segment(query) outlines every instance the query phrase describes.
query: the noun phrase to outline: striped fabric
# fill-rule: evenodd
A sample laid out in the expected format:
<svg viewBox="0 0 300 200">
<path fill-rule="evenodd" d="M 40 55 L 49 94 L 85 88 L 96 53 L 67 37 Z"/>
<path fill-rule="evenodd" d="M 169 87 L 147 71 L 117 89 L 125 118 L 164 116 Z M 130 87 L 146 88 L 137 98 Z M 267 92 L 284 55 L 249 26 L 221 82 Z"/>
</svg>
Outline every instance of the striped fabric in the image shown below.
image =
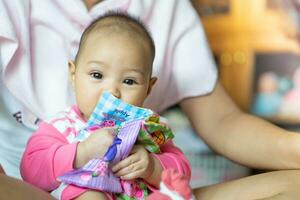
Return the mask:
<svg viewBox="0 0 300 200">
<path fill-rule="evenodd" d="M 109 92 L 104 92 L 89 119 L 85 128 L 80 131 L 74 140 L 83 141 L 89 136 L 89 128 L 94 126 L 103 124 L 106 121 L 113 121 L 115 125 L 120 127 L 117 137 L 123 142 L 117 145 L 116 144 L 117 150 L 111 163 L 116 163 L 128 156 L 137 139 L 143 121 L 153 114 L 151 110 L 138 107 L 128 104 L 110 94 Z M 122 187 L 119 178 L 114 176 L 110 169 L 108 169 L 105 175 L 92 176 L 102 163 L 108 161 L 104 159 L 93 159 L 80 169 L 72 171 L 63 175 L 58 178 L 59 181 L 69 184 L 73 184 L 78 186 L 105 191 L 116 193 L 122 193 Z M 109 153 L 109 149 L 108 151 L 105 155 Z"/>
<path fill-rule="evenodd" d="M 171 130 L 165 124 L 160 122 L 160 117 L 156 115 L 155 116 L 153 111 L 128 104 L 110 94 L 109 92 L 104 92 L 101 97 L 89 120 L 88 121 L 86 127 L 80 131 L 74 140 L 83 141 L 90 135 L 89 130 L 93 131 L 104 126 L 101 125 L 108 123 L 107 127 L 113 124 L 119 127 L 119 131 L 113 143 L 107 151 L 105 155 L 102 159 L 92 159 L 83 167 L 65 174 L 59 177 L 59 181 L 87 188 L 110 192 L 114 193 L 118 193 L 118 199 L 127 199 L 127 193 L 121 190 L 125 186 L 121 184 L 126 184 L 129 192 L 134 188 L 139 189 L 146 195 L 147 193 L 147 189 L 138 188 L 140 184 L 140 181 L 136 181 L 136 187 L 126 182 L 127 181 L 121 182 L 119 178 L 115 177 L 110 168 L 111 163 L 114 164 L 127 157 L 136 141 L 145 146 L 147 150 L 153 153 L 161 153 L 160 146 L 173 137 Z"/>
<path fill-rule="evenodd" d="M 93 176 L 93 172 L 96 171 L 99 166 L 103 161 L 102 159 L 91 159 L 86 165 L 81 168 L 77 170 L 72 171 L 59 177 L 58 180 L 68 184 L 73 184 L 79 186 L 98 190 L 111 192 L 116 193 L 121 193 L 122 189 L 120 179 L 114 176 L 111 170 L 108 170 L 106 175 L 100 176 Z M 130 122 L 129 122 L 122 128 L 118 134 L 118 138 L 122 140 L 121 144 L 117 146 L 118 150 L 116 155 L 113 161 L 115 163 L 127 157 L 129 154 L 137 138 L 141 126 L 142 120 L 135 120 Z"/>
</svg>

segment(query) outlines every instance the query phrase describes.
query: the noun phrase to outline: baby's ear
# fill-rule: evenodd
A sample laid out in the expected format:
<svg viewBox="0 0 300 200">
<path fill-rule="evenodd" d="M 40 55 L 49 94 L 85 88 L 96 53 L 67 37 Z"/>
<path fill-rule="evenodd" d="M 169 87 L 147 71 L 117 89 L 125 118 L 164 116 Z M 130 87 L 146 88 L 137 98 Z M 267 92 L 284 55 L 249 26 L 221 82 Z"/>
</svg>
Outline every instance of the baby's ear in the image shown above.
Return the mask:
<svg viewBox="0 0 300 200">
<path fill-rule="evenodd" d="M 75 85 L 75 75 L 76 67 L 74 61 L 70 61 L 68 62 L 69 72 L 69 76 L 71 83 L 74 88 Z"/>
<path fill-rule="evenodd" d="M 152 88 L 156 82 L 157 81 L 157 77 L 151 77 L 150 82 L 149 80 L 149 85 L 147 93 L 147 95 L 149 95 L 152 89 Z"/>
</svg>

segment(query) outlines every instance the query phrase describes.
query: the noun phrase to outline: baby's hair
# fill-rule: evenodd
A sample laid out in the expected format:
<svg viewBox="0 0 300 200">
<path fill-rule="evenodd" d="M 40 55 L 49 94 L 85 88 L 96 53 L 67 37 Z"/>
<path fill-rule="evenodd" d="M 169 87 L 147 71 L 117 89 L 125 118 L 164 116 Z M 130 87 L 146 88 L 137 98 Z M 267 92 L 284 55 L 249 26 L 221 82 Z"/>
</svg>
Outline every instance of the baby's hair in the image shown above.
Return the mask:
<svg viewBox="0 0 300 200">
<path fill-rule="evenodd" d="M 126 32 L 134 35 L 134 38 L 139 39 L 145 40 L 146 38 L 146 41 L 149 45 L 152 56 L 152 60 L 154 59 L 155 55 L 155 45 L 150 33 L 144 24 L 139 18 L 135 17 L 123 12 L 117 11 L 110 11 L 96 19 L 86 28 L 81 37 L 79 47 L 77 54 L 75 58 L 75 62 L 76 62 L 85 43 L 87 39 L 89 34 L 94 31 L 100 31 L 104 29 L 119 32 Z"/>
</svg>

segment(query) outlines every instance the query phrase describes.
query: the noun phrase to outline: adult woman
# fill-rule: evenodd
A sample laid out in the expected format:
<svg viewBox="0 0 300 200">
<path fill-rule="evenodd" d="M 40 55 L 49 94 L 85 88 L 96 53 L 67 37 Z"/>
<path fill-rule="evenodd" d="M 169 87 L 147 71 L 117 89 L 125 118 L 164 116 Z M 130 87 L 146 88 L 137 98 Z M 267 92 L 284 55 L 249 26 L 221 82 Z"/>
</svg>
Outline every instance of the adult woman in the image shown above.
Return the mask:
<svg viewBox="0 0 300 200">
<path fill-rule="evenodd" d="M 72 102 L 72 95 L 65 80 L 67 75 L 67 61 L 74 58 L 81 33 L 93 18 L 108 10 L 115 9 L 125 10 L 134 15 L 138 15 L 149 27 L 157 47 L 157 51 L 153 72 L 155 76 L 161 77 L 145 105 L 158 112 L 162 111 L 174 104 L 179 104 L 190 120 L 200 137 L 217 152 L 239 163 L 253 167 L 275 169 L 300 169 L 300 136 L 294 133 L 283 130 L 252 116 L 245 114 L 236 107 L 217 80 L 217 74 L 212 57 L 206 43 L 204 33 L 198 18 L 189 1 L 185 0 L 166 0 L 162 1 L 140 0 L 109 0 L 101 2 L 88 0 L 83 1 L 61 1 L 57 0 L 39 1 L 30 0 L 22 1 L 2 0 L 0 4 L 1 21 L 0 38 L 0 65 L 1 69 L 0 94 L 3 107 L 2 117 L 6 121 L 1 121 L 0 130 L 1 143 L 0 160 L 7 174 L 18 177 L 16 165 L 12 166 L 8 161 L 12 155 L 19 158 L 29 134 L 35 127 L 39 120 L 47 118 Z M 209 195 L 216 194 L 225 197 L 230 193 L 237 195 L 249 191 L 256 191 L 254 196 L 246 196 L 250 199 L 268 197 L 287 190 L 283 187 L 275 187 L 273 191 L 265 190 L 257 184 L 257 180 L 263 180 L 261 184 L 276 184 L 281 181 L 297 185 L 296 176 L 288 176 L 292 179 L 282 179 L 282 176 L 290 174 L 297 175 L 298 171 L 272 173 L 271 179 L 268 174 L 253 177 L 222 185 L 197 190 L 196 193 Z M 0 184 L 12 181 L 2 176 Z M 287 194 L 294 193 L 294 190 L 289 190 Z M 199 195 L 199 199 L 206 197 Z M 256 183 L 255 187 L 248 189 Z M 21 194 L 25 190 L 19 190 Z M 17 147 L 16 151 L 11 150 Z"/>
</svg>

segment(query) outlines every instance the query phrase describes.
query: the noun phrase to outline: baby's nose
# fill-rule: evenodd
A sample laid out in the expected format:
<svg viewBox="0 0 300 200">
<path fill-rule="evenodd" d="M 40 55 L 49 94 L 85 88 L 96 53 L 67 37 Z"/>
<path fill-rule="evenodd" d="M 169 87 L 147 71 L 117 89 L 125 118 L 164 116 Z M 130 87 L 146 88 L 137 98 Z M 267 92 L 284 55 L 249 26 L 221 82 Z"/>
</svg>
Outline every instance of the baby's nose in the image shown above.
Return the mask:
<svg viewBox="0 0 300 200">
<path fill-rule="evenodd" d="M 119 89 L 115 87 L 110 87 L 107 91 L 111 93 L 111 94 L 117 98 L 121 98 L 121 94 Z"/>
</svg>

